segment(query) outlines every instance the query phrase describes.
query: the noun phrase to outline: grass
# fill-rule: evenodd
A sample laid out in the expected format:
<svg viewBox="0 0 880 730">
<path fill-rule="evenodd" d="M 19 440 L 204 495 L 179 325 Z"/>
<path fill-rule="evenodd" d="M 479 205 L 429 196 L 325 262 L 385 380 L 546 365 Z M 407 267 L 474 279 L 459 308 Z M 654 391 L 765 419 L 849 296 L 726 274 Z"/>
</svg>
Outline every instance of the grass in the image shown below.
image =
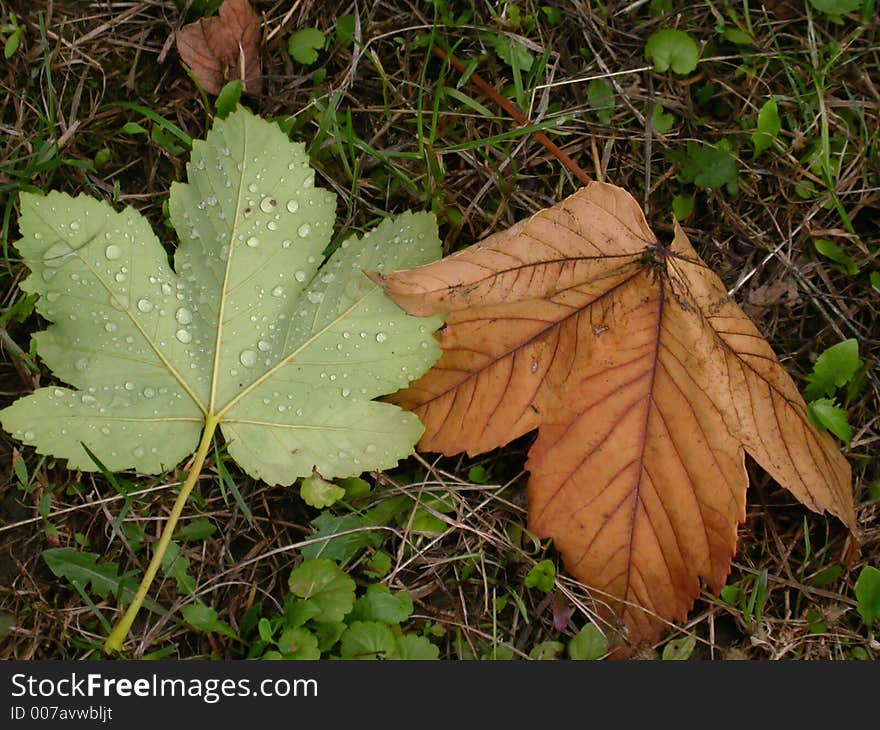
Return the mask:
<svg viewBox="0 0 880 730">
<path fill-rule="evenodd" d="M 675 196 L 693 197 L 694 211 L 682 221 L 693 243 L 756 322 L 802 387 L 816 357 L 830 345 L 855 336 L 868 367 L 866 385 L 848 404 L 857 513 L 864 532 L 863 554 L 855 564 L 840 566 L 845 531 L 835 521 L 807 512 L 756 467 L 734 567 L 722 596 L 703 594 L 688 619 L 643 654 L 657 658 L 671 641 L 694 637 L 693 658 L 878 658 L 880 647 L 855 610 L 854 584 L 863 565 L 880 565 L 878 442 L 878 293 L 870 284 L 880 236 L 880 33 L 870 14 L 853 13 L 838 24 L 806 5 L 699 2 L 674 13 L 652 12 L 663 2 L 593 4 L 494 0 L 363 3 L 353 44 L 335 34 L 332 20 L 353 12 L 354 3 L 253 3 L 263 16 L 265 95 L 245 100 L 258 114 L 283 120 L 310 152 L 319 183 L 340 195 L 339 227 L 366 230 L 387 213 L 411 208 L 435 211 L 446 251 L 454 251 L 572 193 L 580 183 L 530 133 L 540 129 L 591 176 L 627 187 L 643 205 L 658 235 L 669 238 Z M 0 0 L 0 26 L 14 13 L 22 29 L 19 47 L 0 67 L 0 244 L 0 308 L 12 314 L 4 321 L 0 389 L 3 406 L 36 384 L 29 335 L 43 326 L 17 288 L 25 268 L 14 254 L 18 191 L 35 189 L 86 192 L 138 209 L 168 238 L 162 209 L 170 182 L 183 176 L 186 140 L 202 136 L 213 113 L 177 58 L 170 35 L 183 22 L 174 3 L 157 0 L 96 6 Z M 377 565 L 386 586 L 410 594 L 416 607 L 408 626 L 438 643 L 441 658 L 525 658 L 545 640 L 567 644 L 593 616 L 593 596 L 565 573 L 554 552 L 527 533 L 523 466 L 531 435 L 478 459 L 416 456 L 394 472 L 364 475 L 372 491 L 325 511 L 332 518 L 356 517 L 348 534 L 373 537 L 345 566 L 362 587 L 377 580 Z M 51 573 L 40 553 L 51 546 L 78 547 L 139 575 L 184 474 L 183 465 L 160 478 L 76 473 L 17 445 L 4 433 L 0 445 L 6 478 L 0 489 L 0 612 L 13 619 L 0 643 L 2 658 L 78 658 L 96 655 L 117 605 Z M 206 518 L 217 531 L 179 544 L 198 588 L 190 595 L 162 571 L 152 594 L 164 612 L 142 614 L 133 631 L 134 656 L 241 657 L 247 648 L 224 635 L 193 629 L 178 610 L 200 599 L 237 632 L 258 605 L 267 617 L 281 610 L 290 571 L 315 540 L 312 522 L 320 515 L 288 490 L 267 488 L 239 472 L 217 445 L 185 511 L 184 525 Z M 671 26 L 690 33 L 701 48 L 699 67 L 689 76 L 653 73 L 643 54 L 650 33 Z M 736 195 L 721 186 L 705 189 L 681 179 L 688 142 L 727 150 L 736 160 Z M 287 39 L 296 28 L 324 29 L 329 43 L 312 66 L 296 63 L 286 54 Z M 755 157 L 751 141 L 759 111 L 769 98 L 776 100 L 782 129 L 769 148 Z M 528 114 L 529 124 L 520 126 L 466 79 L 475 72 Z M 548 557 L 558 565 L 553 593 L 524 586 L 531 567 Z M 851 275 L 816 252 L 817 238 L 834 242 L 860 270 Z M 451 49 L 467 68 L 463 75 L 430 52 L 434 42 Z M 674 119 L 667 132 L 649 124 L 658 105 Z M 380 528 L 358 520 L 377 508 L 391 515 Z M 743 30 L 749 42 L 729 41 L 731 27 Z"/>
</svg>

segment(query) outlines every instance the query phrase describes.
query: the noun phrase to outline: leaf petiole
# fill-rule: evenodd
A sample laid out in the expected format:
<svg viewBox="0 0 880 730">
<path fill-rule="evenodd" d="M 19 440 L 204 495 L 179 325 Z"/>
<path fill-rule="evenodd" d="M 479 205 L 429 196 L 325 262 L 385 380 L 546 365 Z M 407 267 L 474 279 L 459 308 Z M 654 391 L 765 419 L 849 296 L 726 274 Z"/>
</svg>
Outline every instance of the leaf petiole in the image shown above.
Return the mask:
<svg viewBox="0 0 880 730">
<path fill-rule="evenodd" d="M 151 559 L 132 602 L 104 643 L 104 650 L 106 654 L 119 653 L 160 566 L 186 502 L 202 470 L 206 456 L 213 442 L 213 436 L 219 421 L 218 417 L 210 413 L 206 418 L 203 434 L 186 479 L 181 487 Z"/>
</svg>

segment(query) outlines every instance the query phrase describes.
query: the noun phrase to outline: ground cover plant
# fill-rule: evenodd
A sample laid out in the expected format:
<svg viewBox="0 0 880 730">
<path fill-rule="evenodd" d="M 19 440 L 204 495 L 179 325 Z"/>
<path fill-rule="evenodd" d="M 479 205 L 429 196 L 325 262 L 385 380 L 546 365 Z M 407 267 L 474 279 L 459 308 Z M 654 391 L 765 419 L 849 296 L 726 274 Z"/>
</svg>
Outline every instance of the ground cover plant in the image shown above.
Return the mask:
<svg viewBox="0 0 880 730">
<path fill-rule="evenodd" d="M 682 9 L 662 3 L 603 5 L 515 2 L 435 2 L 401 4 L 252 3 L 261 22 L 261 90 L 246 83 L 228 92 L 305 147 L 319 187 L 336 191 L 340 201 L 331 246 L 409 208 L 435 213 L 446 254 L 503 229 L 575 192 L 581 181 L 532 136 L 541 131 L 594 178 L 622 185 L 638 199 L 659 239 L 671 241 L 674 214 L 697 250 L 767 337 L 808 402 L 813 423 L 832 432 L 853 472 L 852 496 L 863 552 L 854 563 L 841 563 L 847 528 L 801 508 L 758 467 L 749 463 L 752 487 L 731 573 L 720 592 L 705 588 L 686 621 L 663 623 L 662 639 L 641 651 L 655 657 L 867 658 L 876 655 L 877 477 L 873 456 L 877 394 L 876 376 L 877 36 L 873 2 L 835 10 L 824 4 L 750 6 L 708 3 Z M 130 641 L 134 656 L 235 657 L 320 651 L 322 655 L 396 656 L 409 644 L 446 658 L 599 658 L 616 630 L 596 609 L 596 597 L 569 576 L 551 543 L 530 533 L 525 522 L 525 457 L 535 435 L 524 435 L 503 448 L 475 458 L 418 454 L 394 469 L 367 471 L 359 478 L 300 481 L 291 489 L 271 488 L 248 476 L 219 439 L 208 445 L 202 474 Z M 155 1 L 86 14 L 74 7 L 1 3 L 5 53 L 2 173 L 4 268 L 4 395 L 9 403 L 36 387 L 58 385 L 31 342 L 47 324 L 18 284 L 28 271 L 12 243 L 20 239 L 21 192 L 92 193 L 118 210 L 130 204 L 170 241 L 168 190 L 184 173 L 191 148 L 232 105 L 203 87 L 177 57 L 172 33 L 214 6 Z M 6 436 L 2 540 L 4 657 L 80 657 L 97 653 L 116 618 L 117 601 L 137 586 L 185 473 L 183 463 L 156 478 L 114 467 L 78 472 Z M 357 632 L 346 642 L 322 631 L 328 623 L 291 604 L 315 598 L 291 592 L 291 571 L 314 560 L 331 562 L 356 582 L 355 595 L 386 606 L 405 593 L 413 603 L 382 614 L 354 608 L 331 620 Z M 526 116 L 517 124 L 472 81 L 479 75 Z M 436 44 L 462 59 L 464 74 L 431 51 Z"/>
</svg>

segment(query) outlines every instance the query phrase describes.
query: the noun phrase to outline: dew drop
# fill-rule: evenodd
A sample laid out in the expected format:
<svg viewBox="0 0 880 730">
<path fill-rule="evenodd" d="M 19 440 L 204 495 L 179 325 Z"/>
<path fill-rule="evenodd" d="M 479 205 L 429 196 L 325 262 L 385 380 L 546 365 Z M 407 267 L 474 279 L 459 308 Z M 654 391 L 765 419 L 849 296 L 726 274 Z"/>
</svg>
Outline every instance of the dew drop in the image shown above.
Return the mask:
<svg viewBox="0 0 880 730">
<path fill-rule="evenodd" d="M 307 297 L 310 302 L 314 304 L 317 304 L 323 301 L 324 297 L 323 292 L 309 290 L 307 293 Z"/>
<path fill-rule="evenodd" d="M 282 248 L 286 249 L 290 247 L 292 243 L 289 239 L 285 239 L 282 243 Z"/>
<path fill-rule="evenodd" d="M 52 302 L 57 301 L 60 297 L 60 293 L 56 291 L 51 291 L 46 295 L 47 301 Z"/>
<path fill-rule="evenodd" d="M 252 236 L 247 239 L 246 243 L 249 247 L 254 248 L 258 246 L 259 245 L 259 241 L 257 237 L 253 236 Z"/>
<path fill-rule="evenodd" d="M 124 389 L 130 391 L 134 390 L 135 386 L 134 382 L 128 381 L 124 383 Z"/>
<path fill-rule="evenodd" d="M 74 231 L 78 231 L 80 229 L 80 225 L 78 221 L 74 221 L 70 223 L 70 229 Z"/>
<path fill-rule="evenodd" d="M 180 324 L 185 325 L 191 323 L 193 318 L 192 312 L 188 309 L 184 307 L 181 307 L 176 310 L 175 317 L 176 321 Z"/>
<path fill-rule="evenodd" d="M 284 291 L 283 287 L 279 286 L 276 286 L 272 291 L 271 293 L 273 297 L 280 297 L 283 295 Z"/>
<path fill-rule="evenodd" d="M 29 441 L 31 441 L 35 439 L 35 433 L 32 431 L 28 430 L 23 434 L 24 438 L 24 440 Z"/>
<path fill-rule="evenodd" d="M 100 429 L 101 433 L 106 436 L 110 436 L 111 432 L 110 428 L 106 426 L 102 426 Z"/>
<path fill-rule="evenodd" d="M 299 205 L 297 201 L 292 199 L 287 202 L 286 207 L 289 213 L 295 213 L 299 210 Z"/>
<path fill-rule="evenodd" d="M 306 279 L 306 272 L 302 270 L 297 270 L 294 274 L 294 278 L 299 282 L 304 282 Z"/>
<path fill-rule="evenodd" d="M 264 340 L 260 340 L 257 344 L 259 350 L 263 352 L 269 351 L 271 347 L 270 343 Z"/>
<path fill-rule="evenodd" d="M 274 221 L 269 221 L 267 225 L 267 227 L 270 231 L 274 231 L 278 229 L 278 224 Z"/>
<path fill-rule="evenodd" d="M 68 258 L 74 254 L 74 250 L 64 241 L 54 244 L 45 251 L 44 258 L 44 264 L 48 267 L 56 268 L 62 266 Z"/>
<path fill-rule="evenodd" d="M 311 227 L 308 223 L 304 223 L 297 228 L 297 233 L 300 238 L 304 238 L 308 237 L 311 232 Z"/>
<path fill-rule="evenodd" d="M 137 309 L 143 313 L 148 313 L 153 310 L 154 306 L 152 302 L 148 299 L 142 298 L 137 303 Z"/>
<path fill-rule="evenodd" d="M 328 272 L 323 274 L 320 278 L 321 282 L 327 284 L 331 283 L 335 279 L 335 275 L 331 272 Z"/>
<path fill-rule="evenodd" d="M 108 260 L 115 260 L 119 258 L 122 254 L 122 249 L 118 245 L 112 244 L 105 247 L 105 255 Z"/>
<path fill-rule="evenodd" d="M 239 360 L 242 365 L 246 367 L 252 367 L 256 364 L 257 360 L 257 355 L 254 351 L 249 349 L 244 349 L 246 350 L 242 350 L 239 356 Z"/>
<path fill-rule="evenodd" d="M 176 339 L 182 343 L 187 344 L 192 341 L 192 335 L 188 330 L 181 328 L 175 334 Z"/>
<path fill-rule="evenodd" d="M 341 395 L 344 397 L 349 397 L 352 391 L 348 388 L 343 388 L 341 391 Z"/>
<path fill-rule="evenodd" d="M 113 332 L 117 329 L 117 325 L 113 322 L 107 322 L 104 326 L 105 331 L 109 333 L 109 332 Z"/>
<path fill-rule="evenodd" d="M 89 366 L 89 362 L 88 358 L 79 358 L 75 363 L 75 369 L 82 371 L 86 370 Z"/>
<path fill-rule="evenodd" d="M 266 197 L 261 201 L 260 206 L 261 210 L 265 213 L 271 213 L 277 206 L 277 202 L 274 198 Z"/>
<path fill-rule="evenodd" d="M 143 389 L 142 394 L 144 397 L 149 399 L 154 397 L 156 393 L 155 389 L 151 387 L 147 387 Z"/>
<path fill-rule="evenodd" d="M 161 290 L 164 296 L 169 296 L 173 293 L 173 289 L 170 284 L 164 282 L 161 286 Z"/>
<path fill-rule="evenodd" d="M 256 193 L 258 189 L 256 185 L 257 184 L 251 183 L 248 187 L 249 192 L 254 193 Z"/>
<path fill-rule="evenodd" d="M 375 338 L 378 343 L 386 342 L 387 338 L 387 334 L 384 332 L 378 332 Z"/>
<path fill-rule="evenodd" d="M 115 274 L 114 278 L 117 283 L 124 283 L 126 279 L 126 274 L 120 271 Z"/>
<path fill-rule="evenodd" d="M 133 456 L 136 458 L 143 458 L 146 454 L 144 447 L 138 446 L 133 449 Z"/>
</svg>

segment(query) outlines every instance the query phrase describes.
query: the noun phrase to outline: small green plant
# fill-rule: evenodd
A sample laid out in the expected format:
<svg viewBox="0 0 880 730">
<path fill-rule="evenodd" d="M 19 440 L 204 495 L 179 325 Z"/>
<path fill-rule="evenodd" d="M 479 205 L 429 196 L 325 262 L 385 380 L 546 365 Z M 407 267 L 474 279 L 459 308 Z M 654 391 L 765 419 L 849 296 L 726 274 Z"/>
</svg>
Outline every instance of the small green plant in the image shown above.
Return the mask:
<svg viewBox="0 0 880 730">
<path fill-rule="evenodd" d="M 867 564 L 861 571 L 855 585 L 855 594 L 857 601 L 857 610 L 865 626 L 870 630 L 880 617 L 880 570 Z"/>
<path fill-rule="evenodd" d="M 670 69 L 678 75 L 687 75 L 694 71 L 697 66 L 700 52 L 696 41 L 686 32 L 674 29 L 664 29 L 651 34 L 647 41 L 645 48 L 645 55 L 648 60 L 653 62 L 655 72 L 663 73 Z"/>
<path fill-rule="evenodd" d="M 594 623 L 587 623 L 569 642 L 567 648 L 569 657 L 573 660 L 599 660 L 608 653 L 608 640 Z"/>
<path fill-rule="evenodd" d="M 15 14 L 10 11 L 8 24 L 0 27 L 0 34 L 5 35 L 4 50 L 4 57 L 7 61 L 15 54 L 19 47 L 24 32 L 24 28 L 19 22 Z"/>
<path fill-rule="evenodd" d="M 848 445 L 851 439 L 851 430 L 846 410 L 837 402 L 837 394 L 840 389 L 846 388 L 844 404 L 848 403 L 860 390 L 864 382 L 864 362 L 859 358 L 858 340 L 850 338 L 828 348 L 820 354 L 807 377 L 808 384 L 804 389 L 804 396 L 808 403 L 808 413 L 816 425 L 829 431 Z"/>
<path fill-rule="evenodd" d="M 853 259 L 849 256 L 835 243 L 826 239 L 814 239 L 814 246 L 817 252 L 829 260 L 832 268 L 842 274 L 850 276 L 853 276 L 859 273 L 860 269 Z"/>
<path fill-rule="evenodd" d="M 661 657 L 663 661 L 676 660 L 685 660 L 689 659 L 696 645 L 696 638 L 692 635 L 688 635 L 681 638 L 671 640 L 666 643 L 662 651 Z"/>
<path fill-rule="evenodd" d="M 712 189 L 725 188 L 730 195 L 737 193 L 739 183 L 737 162 L 735 157 L 723 146 L 718 146 L 689 142 L 687 145 L 682 167 L 679 174 L 679 180 L 685 183 L 691 183 L 700 188 Z"/>
<path fill-rule="evenodd" d="M 775 100 L 770 99 L 760 108 L 757 119 L 757 127 L 755 132 L 751 136 L 751 140 L 754 147 L 754 157 L 757 158 L 762 152 L 771 147 L 774 141 L 778 136 L 781 129 L 781 122 L 779 117 L 777 104 Z"/>
<path fill-rule="evenodd" d="M 310 65 L 314 63 L 318 60 L 318 52 L 324 48 L 326 44 L 326 38 L 323 32 L 316 28 L 303 28 L 293 33 L 290 37 L 288 43 L 288 54 L 296 61 L 305 65 Z"/>
<path fill-rule="evenodd" d="M 288 582 L 289 591 L 280 614 L 272 617 L 260 617 L 261 607 L 241 622 L 248 643 L 247 657 L 269 659 L 438 659 L 439 648 L 424 635 L 403 629 L 413 614 L 413 602 L 406 592 L 393 593 L 384 585 L 377 583 L 370 584 L 358 596 L 356 584 L 334 561 L 318 558 L 305 561 L 291 571 Z"/>
</svg>

